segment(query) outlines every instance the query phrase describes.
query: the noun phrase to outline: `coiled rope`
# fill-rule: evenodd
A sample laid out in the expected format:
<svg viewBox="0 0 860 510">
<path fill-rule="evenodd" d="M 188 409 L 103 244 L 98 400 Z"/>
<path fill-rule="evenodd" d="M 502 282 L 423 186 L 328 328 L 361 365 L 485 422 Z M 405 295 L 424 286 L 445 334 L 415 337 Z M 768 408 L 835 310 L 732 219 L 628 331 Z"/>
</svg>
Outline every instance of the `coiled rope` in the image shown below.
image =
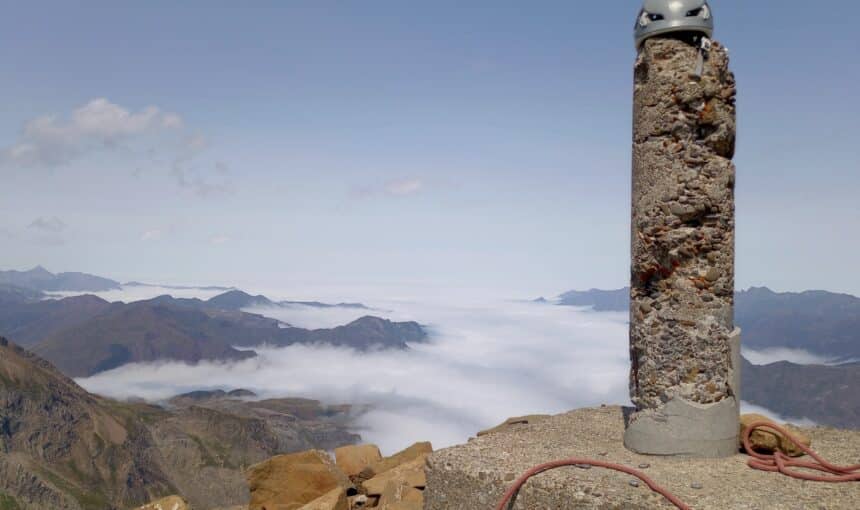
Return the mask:
<svg viewBox="0 0 860 510">
<path fill-rule="evenodd" d="M 860 464 L 851 466 L 838 466 L 827 461 L 811 449 L 803 444 L 787 430 L 775 424 L 764 421 L 760 421 L 751 424 L 744 432 L 742 439 L 746 453 L 752 457 L 748 462 L 748 466 L 753 469 L 771 472 L 778 472 L 795 479 L 826 482 L 845 482 L 860 481 Z M 587 459 L 572 458 L 542 464 L 531 468 L 516 480 L 506 492 L 494 510 L 507 510 L 512 509 L 521 488 L 532 477 L 549 470 L 567 466 L 593 466 L 621 472 L 634 476 L 643 482 L 653 491 L 661 495 L 680 510 L 691 510 L 691 508 L 666 489 L 659 485 L 642 472 L 620 464 Z M 758 429 L 768 429 L 778 432 L 815 460 L 815 462 L 801 461 L 795 460 L 780 451 L 770 454 L 762 454 L 753 450 L 750 439 L 752 432 Z M 827 473 L 827 475 L 816 475 L 794 470 L 789 468 L 807 469 Z"/>
<path fill-rule="evenodd" d="M 759 421 L 751 424 L 746 430 L 742 438 L 745 450 L 753 458 L 748 461 L 748 466 L 754 469 L 772 472 L 778 472 L 790 477 L 803 480 L 827 482 L 845 482 L 860 481 L 860 464 L 849 466 L 838 466 L 827 461 L 810 448 L 802 443 L 786 429 L 775 424 L 764 421 Z M 805 453 L 815 460 L 815 462 L 802 461 L 796 460 L 779 451 L 772 454 L 763 454 L 753 451 L 750 438 L 753 431 L 759 428 L 772 430 L 781 434 L 797 446 Z M 801 468 L 827 473 L 827 475 L 816 475 L 790 469 L 788 468 Z"/>
</svg>

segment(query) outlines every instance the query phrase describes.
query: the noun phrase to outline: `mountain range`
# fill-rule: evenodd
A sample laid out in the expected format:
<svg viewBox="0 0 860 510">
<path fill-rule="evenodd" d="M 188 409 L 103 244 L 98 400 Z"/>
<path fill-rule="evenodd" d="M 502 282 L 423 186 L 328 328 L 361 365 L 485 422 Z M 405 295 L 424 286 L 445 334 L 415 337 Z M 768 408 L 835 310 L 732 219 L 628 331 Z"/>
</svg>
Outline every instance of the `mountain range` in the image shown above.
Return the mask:
<svg viewBox="0 0 860 510">
<path fill-rule="evenodd" d="M 821 424 L 846 429 L 860 429 L 860 398 L 857 391 L 860 386 L 860 363 L 849 363 L 835 366 L 813 365 L 801 365 L 784 361 L 761 366 L 753 365 L 744 359 L 741 370 L 742 380 L 741 392 L 743 400 L 769 408 L 785 416 L 811 419 Z"/>
<path fill-rule="evenodd" d="M 121 289 L 120 283 L 110 279 L 84 273 L 74 272 L 66 272 L 55 274 L 50 272 L 41 266 L 37 266 L 29 271 L 18 271 L 14 270 L 0 271 L 0 284 L 11 285 L 20 288 L 46 292 L 55 291 L 96 292 Z"/>
<path fill-rule="evenodd" d="M 779 347 L 801 349 L 833 359 L 840 360 L 860 359 L 860 298 L 851 295 L 819 291 L 777 293 L 765 287 L 754 287 L 747 290 L 735 292 L 735 323 L 743 330 L 742 339 L 744 346 L 758 350 Z M 629 288 L 615 290 L 570 291 L 560 295 L 555 302 L 560 305 L 590 307 L 597 311 L 629 311 Z"/>
<path fill-rule="evenodd" d="M 314 448 L 331 449 L 360 439 L 346 430 L 350 410 L 348 406 L 323 407 L 319 402 L 300 399 L 253 400 L 253 394 L 245 391 L 174 398 L 164 407 L 140 403 L 122 403 L 89 394 L 46 361 L 0 337 L 0 501 L 4 510 L 22 507 L 64 510 L 123 510 L 167 494 L 181 493 L 198 508 L 247 504 L 248 495 L 244 474 L 245 467 L 275 455 Z"/>
<path fill-rule="evenodd" d="M 314 301 L 273 301 L 262 295 L 258 295 L 254 296 L 237 289 L 233 289 L 210 299 L 207 303 L 211 306 L 227 310 L 241 310 L 246 308 L 261 307 L 278 307 L 305 306 L 319 308 L 335 308 L 370 309 L 361 303 L 341 303 L 331 304 Z"/>
<path fill-rule="evenodd" d="M 834 360 L 850 361 L 860 359 L 860 298 L 846 294 L 817 291 L 777 293 L 762 286 L 735 293 L 735 322 L 742 330 L 743 347 L 758 350 L 778 348 L 800 349 Z M 810 419 L 825 425 L 846 428 L 860 428 L 860 394 L 856 390 L 860 385 L 860 363 L 845 363 L 837 365 L 801 365 L 785 361 L 764 365 L 754 365 L 744 358 L 742 369 L 742 398 L 746 401 L 766 408 L 785 416 Z M 569 291 L 559 296 L 554 303 L 567 306 L 591 307 L 596 311 L 610 311 L 627 312 L 629 305 L 629 288 L 614 290 Z"/>
<path fill-rule="evenodd" d="M 247 359 L 256 355 L 252 348 L 264 345 L 282 347 L 294 344 L 327 344 L 365 351 L 371 349 L 407 349 L 409 343 L 424 341 L 426 333 L 417 322 L 395 322 L 367 315 L 345 325 L 327 329 L 302 329 L 270 318 L 240 311 L 249 303 L 272 303 L 262 296 L 254 297 L 238 291 L 230 291 L 206 301 L 195 299 L 179 299 L 167 296 L 129 303 L 111 303 L 92 295 L 75 296 L 57 300 L 33 300 L 25 295 L 0 307 L 0 334 L 11 338 L 49 361 L 70 377 L 85 377 L 129 363 L 163 360 L 173 360 L 194 363 L 205 360 L 232 361 Z"/>
</svg>

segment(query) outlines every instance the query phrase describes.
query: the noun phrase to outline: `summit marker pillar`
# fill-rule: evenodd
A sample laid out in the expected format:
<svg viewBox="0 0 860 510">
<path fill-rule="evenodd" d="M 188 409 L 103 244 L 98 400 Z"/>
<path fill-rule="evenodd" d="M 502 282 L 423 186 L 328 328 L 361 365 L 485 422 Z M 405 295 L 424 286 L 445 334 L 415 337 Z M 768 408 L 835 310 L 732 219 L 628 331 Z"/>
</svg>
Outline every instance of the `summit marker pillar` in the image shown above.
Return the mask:
<svg viewBox="0 0 860 510">
<path fill-rule="evenodd" d="M 736 129 L 735 80 L 729 69 L 728 51 L 715 41 L 705 49 L 696 40 L 674 34 L 646 39 L 639 49 L 635 67 L 633 134 L 630 347 L 630 395 L 636 409 L 628 417 L 624 439 L 627 448 L 643 454 L 718 457 L 733 455 L 738 449 L 740 331 L 733 324 L 735 219 L 734 214 L 735 168 L 731 160 L 734 154 Z"/>
</svg>

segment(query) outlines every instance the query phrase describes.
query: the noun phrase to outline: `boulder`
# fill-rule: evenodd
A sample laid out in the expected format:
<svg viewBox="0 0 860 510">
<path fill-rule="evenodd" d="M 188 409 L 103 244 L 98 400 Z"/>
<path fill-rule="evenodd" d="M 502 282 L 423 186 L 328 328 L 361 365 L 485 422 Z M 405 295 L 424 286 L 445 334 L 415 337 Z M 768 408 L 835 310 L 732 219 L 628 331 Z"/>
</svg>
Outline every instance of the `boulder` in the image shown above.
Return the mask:
<svg viewBox="0 0 860 510">
<path fill-rule="evenodd" d="M 377 462 L 382 461 L 382 456 L 378 447 L 372 444 L 366 444 L 362 445 L 351 445 L 342 447 L 335 449 L 336 465 L 348 476 L 354 476 L 358 475 L 366 468 Z"/>
<path fill-rule="evenodd" d="M 363 487 L 368 495 L 382 495 L 388 483 L 395 482 L 400 483 L 412 488 L 423 489 L 426 485 L 426 477 L 424 469 L 426 458 L 426 454 L 421 457 L 378 475 L 363 483 Z"/>
<path fill-rule="evenodd" d="M 771 453 L 778 450 L 794 458 L 805 454 L 794 442 L 788 440 L 784 435 L 769 429 L 756 429 L 751 434 L 750 439 L 753 449 L 759 452 L 766 453 Z M 740 447 L 744 449 L 743 440 L 744 434 L 749 426 L 755 422 L 764 421 L 769 423 L 776 424 L 774 421 L 762 415 L 756 414 L 745 414 L 740 417 Z M 804 445 L 808 447 L 811 445 L 811 441 L 807 436 L 791 425 L 786 424 L 782 427 L 786 429 Z"/>
<path fill-rule="evenodd" d="M 531 423 L 535 423 L 549 418 L 549 415 L 528 415 L 530 416 L 515 417 L 509 418 L 504 422 L 496 427 L 478 432 L 477 436 L 479 437 L 494 433 L 503 432 L 523 426 Z"/>
<path fill-rule="evenodd" d="M 299 510 L 349 510 L 347 499 L 346 492 L 343 488 L 338 487 L 322 496 L 299 508 Z"/>
<path fill-rule="evenodd" d="M 373 474 L 378 475 L 396 467 L 421 457 L 425 457 L 433 452 L 431 443 L 427 442 L 420 442 L 414 444 L 408 448 L 374 463 L 369 467 Z"/>
<path fill-rule="evenodd" d="M 384 490 L 379 501 L 379 508 L 382 510 L 423 510 L 423 492 L 404 483 L 397 481 L 389 481 Z"/>
<path fill-rule="evenodd" d="M 312 501 L 338 488 L 345 489 L 351 487 L 351 483 L 344 473 L 339 469 L 325 452 L 316 449 L 303 452 L 277 456 L 248 468 L 246 475 L 250 492 L 250 501 L 249 510 L 295 510 Z"/>
<path fill-rule="evenodd" d="M 138 508 L 137 510 L 190 510 L 190 508 L 186 502 L 180 497 L 175 495 L 173 496 L 166 497 Z"/>
</svg>

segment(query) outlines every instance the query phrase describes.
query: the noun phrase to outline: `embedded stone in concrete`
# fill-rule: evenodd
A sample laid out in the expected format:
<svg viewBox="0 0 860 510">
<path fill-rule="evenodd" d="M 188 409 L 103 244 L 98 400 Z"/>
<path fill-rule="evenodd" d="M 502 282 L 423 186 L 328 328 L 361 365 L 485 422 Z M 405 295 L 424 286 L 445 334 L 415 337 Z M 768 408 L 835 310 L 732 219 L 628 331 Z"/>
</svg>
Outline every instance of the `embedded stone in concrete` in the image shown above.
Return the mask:
<svg viewBox="0 0 860 510">
<path fill-rule="evenodd" d="M 471 440 L 466 444 L 438 451 L 429 457 L 426 466 L 427 486 L 424 492 L 425 510 L 492 510 L 508 487 L 524 472 L 538 464 L 573 457 L 614 462 L 635 468 L 641 464 L 647 464 L 646 474 L 696 510 L 724 510 L 729 509 L 768 510 L 772 509 L 799 510 L 810 508 L 844 509 L 857 508 L 858 488 L 855 483 L 827 484 L 806 483 L 778 474 L 752 470 L 747 466 L 748 456 L 739 454 L 717 459 L 647 456 L 634 453 L 623 446 L 624 412 L 619 406 L 593 409 L 581 409 L 497 434 L 490 434 Z M 620 509 L 631 510 L 650 510 L 675 508 L 642 484 L 638 488 L 631 485 L 629 475 L 598 468 L 583 470 L 573 466 L 546 472 L 531 479 L 520 491 L 514 510 Z M 844 431 L 826 428 L 801 429 L 811 438 L 816 450 L 829 460 L 841 465 L 854 464 L 860 447 L 860 431 Z"/>
<path fill-rule="evenodd" d="M 732 348 L 735 332 L 733 321 L 734 277 L 734 198 L 735 168 L 732 162 L 735 137 L 735 80 L 728 67 L 728 52 L 716 41 L 705 62 L 704 72 L 700 78 L 693 75 L 699 53 L 696 47 L 680 39 L 656 37 L 645 42 L 636 62 L 634 102 L 630 351 L 631 362 L 630 394 L 637 411 L 629 423 L 648 427 L 648 431 L 631 431 L 632 449 L 656 454 L 711 455 L 729 450 L 715 447 L 710 439 L 728 444 L 730 438 L 706 436 L 725 427 L 725 420 L 735 419 L 733 429 L 737 429 L 736 405 L 740 394 Z M 701 422 L 719 412 L 719 429 L 702 429 L 702 450 L 697 453 L 693 442 L 677 443 L 678 451 L 670 450 L 677 427 L 671 423 L 661 431 L 661 420 L 639 421 L 637 415 L 666 416 L 665 408 L 670 402 L 687 403 L 684 421 Z M 699 420 L 692 419 L 696 412 L 703 413 Z"/>
</svg>

